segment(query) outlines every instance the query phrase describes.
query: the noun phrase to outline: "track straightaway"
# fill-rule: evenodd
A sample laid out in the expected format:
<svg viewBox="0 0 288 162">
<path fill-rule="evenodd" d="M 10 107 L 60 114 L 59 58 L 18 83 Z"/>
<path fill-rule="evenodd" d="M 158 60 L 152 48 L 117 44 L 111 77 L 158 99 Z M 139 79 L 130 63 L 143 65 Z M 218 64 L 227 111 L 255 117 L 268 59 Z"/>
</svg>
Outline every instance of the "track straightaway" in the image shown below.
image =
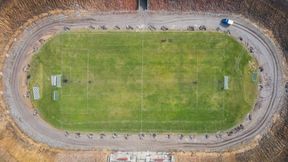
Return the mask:
<svg viewBox="0 0 288 162">
<path fill-rule="evenodd" d="M 219 151 L 234 147 L 244 143 L 248 143 L 258 135 L 265 133 L 271 127 L 273 114 L 279 111 L 283 95 L 282 88 L 284 91 L 284 72 L 285 67 L 279 63 L 281 59 L 281 52 L 273 42 L 267 37 L 255 26 L 251 23 L 238 16 L 232 16 L 236 23 L 228 29 L 219 25 L 220 20 L 227 15 L 186 13 L 188 14 L 155 13 L 145 12 L 130 14 L 120 13 L 122 14 L 101 14 L 90 12 L 84 12 L 80 17 L 78 13 L 66 16 L 62 15 L 56 15 L 45 18 L 36 22 L 34 26 L 28 27 L 10 49 L 9 54 L 10 54 L 5 63 L 4 79 L 5 89 L 4 95 L 12 116 L 23 131 L 35 140 L 56 147 L 71 149 L 81 149 L 85 150 L 94 149 L 104 149 L 142 151 L 148 150 L 153 151 L 186 150 L 215 150 Z M 256 50 L 252 55 L 256 58 L 258 62 L 265 70 L 261 74 L 261 78 L 263 86 L 263 90 L 259 91 L 259 96 L 257 102 L 260 107 L 256 108 L 251 112 L 254 120 L 243 119 L 242 123 L 246 129 L 228 136 L 226 132 L 220 132 L 221 138 L 215 136 L 215 134 L 210 134 L 208 139 L 203 135 L 194 134 L 192 138 L 187 136 L 180 140 L 178 135 L 173 135 L 169 138 L 164 134 L 159 134 L 156 139 L 148 135 L 144 138 L 140 140 L 138 135 L 134 134 L 130 135 L 128 139 L 125 139 L 123 134 L 113 138 L 111 133 L 102 138 L 100 134 L 93 133 L 93 138 L 87 138 L 88 133 L 84 133 L 77 137 L 73 134 L 65 135 L 65 131 L 56 129 L 51 126 L 37 116 L 33 116 L 33 111 L 25 102 L 23 95 L 20 90 L 23 85 L 23 68 L 31 56 L 31 49 L 36 46 L 41 47 L 39 40 L 49 35 L 50 36 L 63 31 L 64 26 L 68 26 L 71 28 L 87 28 L 92 25 L 97 27 L 104 25 L 112 30 L 116 25 L 124 29 L 128 25 L 133 26 L 138 30 L 148 30 L 148 26 L 152 24 L 155 28 L 160 29 L 164 25 L 170 29 L 179 30 L 186 30 L 188 26 L 193 26 L 197 28 L 201 25 L 205 25 L 210 30 L 214 32 L 218 26 L 223 32 L 229 30 L 231 34 L 235 39 L 242 38 L 247 48 L 252 47 Z"/>
</svg>

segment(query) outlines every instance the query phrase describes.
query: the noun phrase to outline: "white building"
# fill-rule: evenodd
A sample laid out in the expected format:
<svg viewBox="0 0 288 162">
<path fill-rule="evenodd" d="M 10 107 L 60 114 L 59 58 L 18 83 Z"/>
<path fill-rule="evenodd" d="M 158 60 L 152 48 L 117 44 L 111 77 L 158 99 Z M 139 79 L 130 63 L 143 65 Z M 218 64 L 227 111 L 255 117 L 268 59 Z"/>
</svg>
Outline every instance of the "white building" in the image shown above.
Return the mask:
<svg viewBox="0 0 288 162">
<path fill-rule="evenodd" d="M 170 153 L 162 152 L 115 152 L 109 155 L 108 162 L 174 162 L 174 158 L 173 157 Z"/>
</svg>

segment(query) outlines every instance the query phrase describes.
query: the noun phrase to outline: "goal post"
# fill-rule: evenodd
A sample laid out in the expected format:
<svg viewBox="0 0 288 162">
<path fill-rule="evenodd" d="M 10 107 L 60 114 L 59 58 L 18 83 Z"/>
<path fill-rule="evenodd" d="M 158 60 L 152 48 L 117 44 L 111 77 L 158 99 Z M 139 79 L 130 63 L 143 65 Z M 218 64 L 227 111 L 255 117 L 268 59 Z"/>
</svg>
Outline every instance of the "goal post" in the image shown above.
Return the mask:
<svg viewBox="0 0 288 162">
<path fill-rule="evenodd" d="M 228 90 L 229 88 L 229 77 L 228 76 L 224 76 L 224 90 Z"/>
</svg>

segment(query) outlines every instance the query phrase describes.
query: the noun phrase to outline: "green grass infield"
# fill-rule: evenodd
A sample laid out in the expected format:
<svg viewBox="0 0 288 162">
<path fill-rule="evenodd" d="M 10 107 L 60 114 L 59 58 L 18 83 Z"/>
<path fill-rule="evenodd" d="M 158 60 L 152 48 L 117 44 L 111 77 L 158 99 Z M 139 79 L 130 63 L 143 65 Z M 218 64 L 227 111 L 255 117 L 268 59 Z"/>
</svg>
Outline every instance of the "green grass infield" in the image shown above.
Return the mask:
<svg viewBox="0 0 288 162">
<path fill-rule="evenodd" d="M 94 32 L 82 30 L 62 33 L 49 40 L 32 59 L 29 83 L 29 89 L 35 86 L 40 87 L 40 100 L 33 100 L 33 93 L 31 99 L 34 107 L 38 109 L 42 118 L 55 127 L 61 129 L 77 131 L 98 132 L 147 132 L 204 133 L 215 132 L 228 129 L 241 122 L 252 108 L 257 95 L 257 67 L 255 61 L 243 46 L 231 37 L 222 33 L 210 32 L 116 32 L 112 31 L 102 32 Z M 52 86 L 51 75 L 59 75 L 61 86 Z M 224 83 L 225 76 L 229 79 Z M 223 88 L 226 83 L 228 89 Z"/>
</svg>

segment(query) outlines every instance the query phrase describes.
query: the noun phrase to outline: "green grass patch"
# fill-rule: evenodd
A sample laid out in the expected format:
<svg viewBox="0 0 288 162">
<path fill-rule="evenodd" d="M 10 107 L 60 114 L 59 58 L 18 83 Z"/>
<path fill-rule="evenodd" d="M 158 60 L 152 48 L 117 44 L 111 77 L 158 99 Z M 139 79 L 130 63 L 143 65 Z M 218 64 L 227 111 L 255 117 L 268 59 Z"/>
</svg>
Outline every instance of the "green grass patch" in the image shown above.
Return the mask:
<svg viewBox="0 0 288 162">
<path fill-rule="evenodd" d="M 35 85 L 39 85 L 42 98 L 38 101 L 32 100 L 33 105 L 38 108 L 41 116 L 48 122 L 59 129 L 85 131 L 130 132 L 180 132 L 185 133 L 192 132 L 196 133 L 215 132 L 232 127 L 240 121 L 251 109 L 257 94 L 257 82 L 252 82 L 252 74 L 256 71 L 248 66 L 253 60 L 246 50 L 235 40 L 229 36 L 219 33 L 205 32 L 97 32 L 81 31 L 83 32 L 69 32 L 60 34 L 49 40 L 33 58 L 30 72 L 31 78 L 29 83 L 30 89 Z M 62 74 L 62 88 L 52 87 L 50 76 Z M 224 76 L 229 76 L 229 90 L 224 90 Z M 57 101 L 53 101 L 52 95 L 54 91 L 58 91 L 59 97 Z"/>
</svg>

